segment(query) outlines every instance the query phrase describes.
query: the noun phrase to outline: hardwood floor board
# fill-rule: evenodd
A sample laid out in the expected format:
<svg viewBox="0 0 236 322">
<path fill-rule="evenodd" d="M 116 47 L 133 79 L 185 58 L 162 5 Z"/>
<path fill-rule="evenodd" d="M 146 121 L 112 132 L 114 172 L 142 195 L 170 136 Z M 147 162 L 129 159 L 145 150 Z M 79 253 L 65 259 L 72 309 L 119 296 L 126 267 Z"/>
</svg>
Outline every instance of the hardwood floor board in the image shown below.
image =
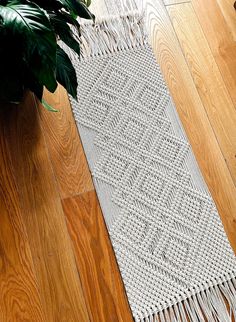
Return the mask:
<svg viewBox="0 0 236 322">
<path fill-rule="evenodd" d="M 40 123 L 34 98 L 29 94 L 24 103 L 16 109 L 11 121 L 11 126 L 5 134 L 7 137 L 13 160 L 12 167 L 14 171 L 17 182 L 16 182 L 20 197 L 23 218 L 27 231 L 36 272 L 39 284 L 39 288 L 45 312 L 46 312 L 47 322 L 88 322 L 89 318 L 84 300 L 79 277 L 77 270 L 63 211 L 60 200 L 56 182 L 53 174 L 51 165 L 45 143 L 43 132 Z"/>
<path fill-rule="evenodd" d="M 44 98 L 50 105 L 59 110 L 59 113 L 51 113 L 46 110 L 42 110 L 40 114 L 41 115 L 43 132 L 45 133 L 46 141 L 53 168 L 58 183 L 61 199 L 94 189 L 89 169 L 76 126 L 72 113 L 68 96 L 65 90 L 62 86 L 59 86 L 56 92 L 52 94 L 45 90 Z"/>
<path fill-rule="evenodd" d="M 192 4 L 207 40 L 212 52 L 216 62 L 217 63 L 234 104 L 235 110 L 236 108 L 236 43 L 233 38 L 231 33 L 230 28 L 227 23 L 218 4 L 215 0 L 192 0 Z"/>
<path fill-rule="evenodd" d="M 236 41 L 236 12 L 234 6 L 235 0 L 216 0 L 226 21 L 226 22 L 229 27 L 234 41 Z"/>
<path fill-rule="evenodd" d="M 10 154 L 11 144 L 7 139 L 6 132 L 11 129 L 11 123 L 12 107 L 6 107 L 5 112 L 2 106 L 0 108 L 0 322 L 17 322 L 21 321 L 28 322 L 46 322 L 42 304 L 39 292 L 27 234 L 22 218 L 22 213 L 19 196 L 13 169 L 12 158 Z"/>
<path fill-rule="evenodd" d="M 66 217 L 67 217 L 68 227 L 74 247 L 74 251 L 76 256 L 78 269 L 81 279 L 86 301 L 90 311 L 91 319 L 94 322 L 111 322 L 126 322 L 133 321 L 125 293 L 123 284 L 113 250 L 108 235 L 97 197 L 95 191 L 91 191 L 72 198 L 63 199 L 63 206 Z"/>
<path fill-rule="evenodd" d="M 205 110 L 198 93 L 174 31 L 166 9 L 160 0 L 149 0 L 147 3 L 147 27 L 151 36 L 150 38 L 155 55 L 168 85 L 173 98 L 179 115 L 203 175 L 216 204 L 232 246 L 236 252 L 236 189 L 222 154 L 213 130 L 208 118 Z"/>
<path fill-rule="evenodd" d="M 169 6 L 167 10 L 170 16 L 181 47 L 188 65 L 195 84 L 204 106 L 212 127 L 213 128 L 220 147 L 234 182 L 236 185 L 236 161 L 235 157 L 236 153 L 236 132 L 235 128 L 236 120 L 236 110 L 231 99 L 219 70 L 197 18 L 190 2 L 176 6 Z"/>
</svg>

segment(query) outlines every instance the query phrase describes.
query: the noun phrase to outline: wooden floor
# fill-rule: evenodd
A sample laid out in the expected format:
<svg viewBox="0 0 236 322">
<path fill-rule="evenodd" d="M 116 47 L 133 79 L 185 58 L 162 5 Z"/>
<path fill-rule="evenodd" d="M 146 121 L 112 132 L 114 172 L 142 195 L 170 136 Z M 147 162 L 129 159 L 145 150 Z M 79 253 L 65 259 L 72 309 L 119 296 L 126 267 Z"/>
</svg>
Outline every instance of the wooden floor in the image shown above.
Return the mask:
<svg viewBox="0 0 236 322">
<path fill-rule="evenodd" d="M 104 322 L 132 321 L 130 310 L 89 171 L 65 91 L 60 87 L 54 95 L 45 92 L 46 100 L 61 111 L 57 114 L 49 113 L 38 106 L 31 95 L 26 95 L 24 104 L 15 109 L 10 107 L 0 108 L 0 322 L 90 322 Z M 233 0 L 147 0 L 147 25 L 156 57 L 160 65 L 202 172 L 215 201 L 231 244 L 236 252 L 236 14 L 233 8 Z M 104 7 L 99 0 L 94 0 L 94 12 L 99 15 Z"/>
</svg>

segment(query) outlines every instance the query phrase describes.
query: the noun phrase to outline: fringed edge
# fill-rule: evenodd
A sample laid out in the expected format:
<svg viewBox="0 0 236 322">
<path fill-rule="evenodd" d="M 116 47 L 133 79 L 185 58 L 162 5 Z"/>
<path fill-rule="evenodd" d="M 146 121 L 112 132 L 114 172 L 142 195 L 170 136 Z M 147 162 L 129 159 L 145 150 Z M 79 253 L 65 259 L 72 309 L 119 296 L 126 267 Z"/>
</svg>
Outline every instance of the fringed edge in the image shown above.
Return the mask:
<svg viewBox="0 0 236 322">
<path fill-rule="evenodd" d="M 236 279 L 235 274 L 231 279 L 225 280 L 219 284 L 208 287 L 195 292 L 191 291 L 179 296 L 176 302 L 167 304 L 165 308 L 153 314 L 146 314 L 145 318 L 142 317 L 143 313 L 138 314 L 134 318 L 136 322 L 194 322 L 205 321 L 230 322 L 234 319 L 236 322 Z"/>
<path fill-rule="evenodd" d="M 120 16 L 113 16 L 96 21 L 95 24 L 90 21 L 83 22 L 81 25 L 81 37 L 79 38 L 76 30 L 72 29 L 75 38 L 80 41 L 81 49 L 81 53 L 80 58 L 82 61 L 97 57 L 101 57 L 113 54 L 122 51 L 134 49 L 147 44 L 147 34 L 144 25 L 144 14 L 138 12 L 135 12 Z M 69 54 L 72 59 L 76 57 L 75 56 L 71 49 Z"/>
</svg>

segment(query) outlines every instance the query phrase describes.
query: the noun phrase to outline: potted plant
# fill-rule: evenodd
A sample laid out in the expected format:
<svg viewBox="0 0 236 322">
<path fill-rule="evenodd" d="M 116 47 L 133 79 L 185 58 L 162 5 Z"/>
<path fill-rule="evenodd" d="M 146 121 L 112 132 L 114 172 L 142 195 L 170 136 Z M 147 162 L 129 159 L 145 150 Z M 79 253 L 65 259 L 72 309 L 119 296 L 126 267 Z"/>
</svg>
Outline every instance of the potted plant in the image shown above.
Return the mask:
<svg viewBox="0 0 236 322">
<path fill-rule="evenodd" d="M 29 90 L 35 94 L 37 98 L 41 101 L 44 107 L 52 111 L 56 111 L 42 99 L 44 86 L 51 92 L 55 91 L 59 82 L 64 87 L 75 99 L 77 95 L 77 82 L 75 70 L 67 54 L 58 43 L 58 39 L 62 41 L 74 51 L 79 57 L 80 53 L 80 25 L 76 18 L 95 19 L 88 8 L 91 0 L 36 0 L 32 1 L 22 0 L 0 0 L 0 102 L 8 102 L 18 104 L 22 99 L 25 91 Z"/>
</svg>

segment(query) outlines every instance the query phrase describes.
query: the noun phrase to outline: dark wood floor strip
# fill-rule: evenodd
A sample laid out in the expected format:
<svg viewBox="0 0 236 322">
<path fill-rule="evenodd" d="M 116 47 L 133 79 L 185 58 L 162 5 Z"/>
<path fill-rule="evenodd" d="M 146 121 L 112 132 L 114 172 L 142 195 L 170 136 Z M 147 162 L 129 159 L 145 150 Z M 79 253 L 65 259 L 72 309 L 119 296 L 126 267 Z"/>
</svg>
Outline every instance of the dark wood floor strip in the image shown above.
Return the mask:
<svg viewBox="0 0 236 322">
<path fill-rule="evenodd" d="M 69 232 L 72 240 L 77 261 L 77 265 L 80 276 L 87 305 L 89 308 L 91 317 L 94 322 L 106 321 L 119 322 L 126 322 L 133 321 L 128 304 L 123 285 L 113 251 L 95 192 L 91 191 L 72 198 L 63 199 L 63 207 L 67 219 Z"/>
</svg>

